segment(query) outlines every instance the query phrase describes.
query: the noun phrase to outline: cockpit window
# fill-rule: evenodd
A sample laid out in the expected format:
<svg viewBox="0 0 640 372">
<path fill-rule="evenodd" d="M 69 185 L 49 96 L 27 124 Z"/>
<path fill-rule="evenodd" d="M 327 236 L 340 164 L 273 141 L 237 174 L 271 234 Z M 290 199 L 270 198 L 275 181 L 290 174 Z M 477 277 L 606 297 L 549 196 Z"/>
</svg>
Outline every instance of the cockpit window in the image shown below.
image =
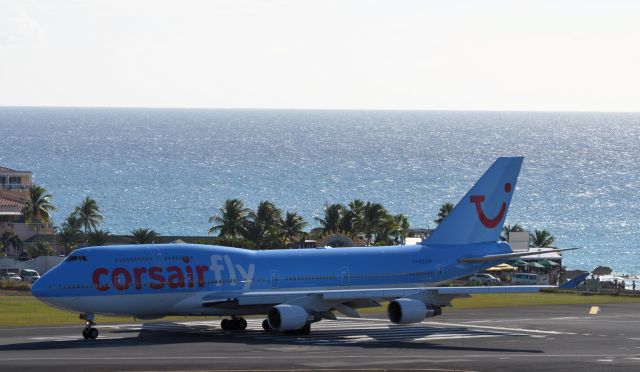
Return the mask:
<svg viewBox="0 0 640 372">
<path fill-rule="evenodd" d="M 75 261 L 87 261 L 87 260 L 86 256 L 78 255 L 71 255 L 73 256 L 69 256 L 64 260 L 68 262 Z"/>
</svg>

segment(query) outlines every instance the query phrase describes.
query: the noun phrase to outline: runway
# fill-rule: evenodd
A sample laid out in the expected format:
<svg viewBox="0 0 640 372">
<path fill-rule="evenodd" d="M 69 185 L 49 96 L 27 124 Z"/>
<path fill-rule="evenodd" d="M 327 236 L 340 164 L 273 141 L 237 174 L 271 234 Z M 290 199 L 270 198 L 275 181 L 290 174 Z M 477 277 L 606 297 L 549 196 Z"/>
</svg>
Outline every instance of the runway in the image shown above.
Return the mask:
<svg viewBox="0 0 640 372">
<path fill-rule="evenodd" d="M 261 319 L 249 319 L 247 331 L 222 331 L 218 321 L 161 322 L 141 324 L 99 325 L 100 337 L 96 340 L 84 340 L 81 335 L 82 325 L 58 327 L 0 329 L 0 369 L 25 371 L 49 369 L 80 370 L 229 370 L 237 371 L 292 370 L 435 370 L 491 371 L 501 369 L 513 371 L 546 370 L 640 370 L 640 304 L 594 304 L 595 307 L 582 305 L 447 311 L 441 316 L 414 325 L 397 326 L 380 317 L 348 318 L 314 323 L 309 336 L 268 333 L 261 329 Z"/>
</svg>

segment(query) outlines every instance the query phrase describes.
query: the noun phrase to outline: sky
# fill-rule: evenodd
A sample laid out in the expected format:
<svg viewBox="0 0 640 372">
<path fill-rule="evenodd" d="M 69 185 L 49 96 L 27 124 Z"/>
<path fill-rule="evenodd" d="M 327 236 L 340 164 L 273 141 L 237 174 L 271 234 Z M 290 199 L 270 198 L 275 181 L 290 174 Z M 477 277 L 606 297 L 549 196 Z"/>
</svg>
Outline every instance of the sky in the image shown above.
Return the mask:
<svg viewBox="0 0 640 372">
<path fill-rule="evenodd" d="M 0 106 L 83 106 L 332 109 L 491 110 L 574 111 L 640 111 L 640 0 L 590 0 L 444 0 L 440 1 L 376 0 L 179 0 L 93 0 L 0 0 Z"/>
</svg>

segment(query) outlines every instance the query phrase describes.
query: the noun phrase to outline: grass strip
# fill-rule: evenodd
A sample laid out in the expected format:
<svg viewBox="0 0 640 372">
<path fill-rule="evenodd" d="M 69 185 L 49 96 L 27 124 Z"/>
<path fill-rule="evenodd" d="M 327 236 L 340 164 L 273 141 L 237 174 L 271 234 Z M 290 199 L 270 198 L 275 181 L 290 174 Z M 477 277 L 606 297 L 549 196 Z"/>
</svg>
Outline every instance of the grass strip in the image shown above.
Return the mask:
<svg viewBox="0 0 640 372">
<path fill-rule="evenodd" d="M 556 305 L 565 305 L 580 304 L 596 306 L 609 303 L 640 303 L 640 296 L 590 295 L 586 295 L 570 293 L 546 293 L 486 294 L 478 294 L 468 298 L 458 298 L 453 301 L 454 308 L 448 308 L 447 311 L 462 309 L 474 309 L 506 307 Z M 78 314 L 67 312 L 53 308 L 39 301 L 31 295 L 5 295 L 0 296 L 0 327 L 18 327 L 56 325 L 83 325 L 83 321 L 78 318 Z M 96 316 L 97 324 L 141 322 L 130 317 L 118 317 Z M 219 317 L 174 317 L 163 317 L 162 321 L 177 321 L 219 319 Z M 363 314 L 384 313 L 386 306 L 359 310 Z"/>
</svg>

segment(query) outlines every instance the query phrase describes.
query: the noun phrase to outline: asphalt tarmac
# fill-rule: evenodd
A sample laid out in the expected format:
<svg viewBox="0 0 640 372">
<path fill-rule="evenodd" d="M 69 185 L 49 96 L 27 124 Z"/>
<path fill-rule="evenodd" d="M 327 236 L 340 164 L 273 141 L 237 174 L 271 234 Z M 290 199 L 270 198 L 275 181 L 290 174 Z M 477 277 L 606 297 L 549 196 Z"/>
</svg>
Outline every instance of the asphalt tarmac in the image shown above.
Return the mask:
<svg viewBox="0 0 640 372">
<path fill-rule="evenodd" d="M 306 336 L 262 332 L 261 319 L 250 319 L 247 331 L 223 331 L 217 322 L 201 321 L 115 325 L 97 325 L 101 336 L 96 340 L 84 340 L 81 335 L 82 323 L 74 327 L 0 328 L 0 370 L 20 371 L 39 370 L 95 371 L 108 370 L 148 371 L 155 370 L 225 370 L 229 371 L 314 370 L 348 370 L 371 371 L 415 370 L 508 371 L 555 370 L 594 371 L 640 371 L 640 304 L 607 304 L 594 308 L 584 305 L 468 310 L 445 310 L 444 315 L 413 325 L 397 326 L 378 316 L 355 319 L 342 318 L 313 324 L 311 334 Z"/>
</svg>

